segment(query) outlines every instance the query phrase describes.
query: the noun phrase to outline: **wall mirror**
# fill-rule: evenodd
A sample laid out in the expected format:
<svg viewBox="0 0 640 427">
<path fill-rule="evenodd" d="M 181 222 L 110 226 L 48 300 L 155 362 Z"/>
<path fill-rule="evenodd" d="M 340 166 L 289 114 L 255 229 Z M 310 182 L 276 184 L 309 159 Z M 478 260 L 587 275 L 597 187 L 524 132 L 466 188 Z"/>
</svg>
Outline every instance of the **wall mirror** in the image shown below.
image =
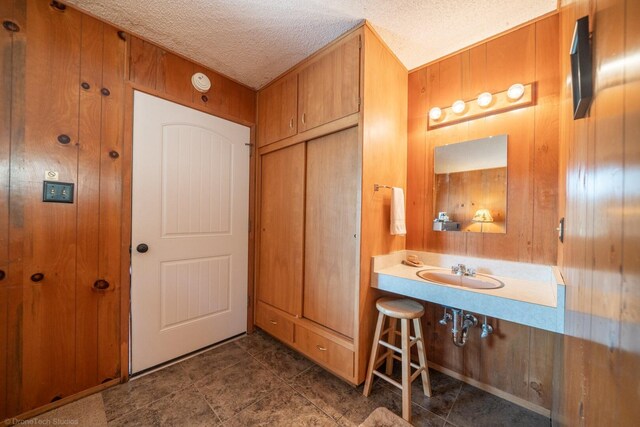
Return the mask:
<svg viewBox="0 0 640 427">
<path fill-rule="evenodd" d="M 507 135 L 500 135 L 447 145 L 434 148 L 434 208 L 433 229 L 437 231 L 458 231 L 492 233 L 506 233 L 507 185 Z"/>
</svg>

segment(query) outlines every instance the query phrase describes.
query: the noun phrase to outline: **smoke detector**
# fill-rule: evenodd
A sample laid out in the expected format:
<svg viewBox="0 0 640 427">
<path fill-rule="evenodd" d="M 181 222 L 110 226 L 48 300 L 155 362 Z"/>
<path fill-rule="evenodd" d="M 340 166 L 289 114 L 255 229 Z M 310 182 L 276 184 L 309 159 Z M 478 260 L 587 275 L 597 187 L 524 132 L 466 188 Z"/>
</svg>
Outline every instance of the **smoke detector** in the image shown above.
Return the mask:
<svg viewBox="0 0 640 427">
<path fill-rule="evenodd" d="M 193 75 L 191 80 L 192 84 L 196 90 L 202 93 L 205 93 L 209 91 L 211 87 L 211 82 L 209 78 L 204 74 L 199 72 L 194 74 Z"/>
</svg>

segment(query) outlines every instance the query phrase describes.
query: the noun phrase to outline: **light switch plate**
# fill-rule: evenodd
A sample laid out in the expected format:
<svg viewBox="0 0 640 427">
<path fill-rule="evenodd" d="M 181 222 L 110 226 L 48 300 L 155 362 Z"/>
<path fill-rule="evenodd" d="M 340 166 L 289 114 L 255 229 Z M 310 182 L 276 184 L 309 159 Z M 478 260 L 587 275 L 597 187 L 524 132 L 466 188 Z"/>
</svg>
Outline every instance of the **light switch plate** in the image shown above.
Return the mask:
<svg viewBox="0 0 640 427">
<path fill-rule="evenodd" d="M 64 203 L 73 203 L 74 199 L 74 183 L 69 183 L 44 181 L 43 190 L 43 202 Z"/>
</svg>

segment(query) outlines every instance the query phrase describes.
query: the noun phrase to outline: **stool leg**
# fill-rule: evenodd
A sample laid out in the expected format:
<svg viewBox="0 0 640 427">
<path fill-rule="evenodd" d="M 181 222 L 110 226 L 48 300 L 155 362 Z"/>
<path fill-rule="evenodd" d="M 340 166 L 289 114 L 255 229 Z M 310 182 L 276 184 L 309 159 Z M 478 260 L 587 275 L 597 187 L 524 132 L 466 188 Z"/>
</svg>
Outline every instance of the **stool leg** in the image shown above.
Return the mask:
<svg viewBox="0 0 640 427">
<path fill-rule="evenodd" d="M 424 368 L 421 373 L 421 376 L 424 394 L 429 397 L 431 397 L 431 391 L 426 354 L 424 338 L 422 329 L 421 318 L 413 319 L 417 342 L 417 349 L 420 363 L 420 367 Z"/>
<path fill-rule="evenodd" d="M 389 333 L 387 339 L 388 343 L 395 346 L 396 333 L 397 319 L 390 317 L 389 320 Z M 393 370 L 393 366 L 394 358 L 393 360 L 394 351 L 390 349 L 387 352 L 388 356 L 386 362 L 386 375 L 391 377 Z"/>
<path fill-rule="evenodd" d="M 373 379 L 373 372 L 376 368 L 375 363 L 378 357 L 380 345 L 379 346 L 379 341 L 381 338 L 381 334 L 384 323 L 385 317 L 384 313 L 379 312 L 378 318 L 374 336 L 372 349 L 364 388 L 363 392 L 364 396 L 369 396 L 372 387 Z"/>
<path fill-rule="evenodd" d="M 401 338 L 402 360 L 402 416 L 407 422 L 411 422 L 411 368 L 410 364 L 411 360 L 410 341 L 410 319 L 401 319 Z"/>
</svg>

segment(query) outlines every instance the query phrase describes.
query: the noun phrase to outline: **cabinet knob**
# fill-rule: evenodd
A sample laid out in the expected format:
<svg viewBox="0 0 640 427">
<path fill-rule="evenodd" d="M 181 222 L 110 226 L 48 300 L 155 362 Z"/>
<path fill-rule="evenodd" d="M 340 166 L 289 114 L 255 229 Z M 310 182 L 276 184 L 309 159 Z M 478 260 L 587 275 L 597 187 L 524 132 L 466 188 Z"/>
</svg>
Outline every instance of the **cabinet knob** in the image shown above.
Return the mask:
<svg viewBox="0 0 640 427">
<path fill-rule="evenodd" d="M 270 323 L 274 325 L 277 325 L 277 321 L 271 320 L 269 320 Z"/>
<path fill-rule="evenodd" d="M 303 113 L 301 118 L 302 124 L 306 124 L 306 113 Z"/>
<path fill-rule="evenodd" d="M 316 346 L 318 350 L 322 351 L 326 351 L 327 350 L 326 347 L 320 346 L 322 345 L 318 345 Z"/>
<path fill-rule="evenodd" d="M 4 270 L 0 270 L 0 281 L 4 279 L 6 276 L 6 274 Z"/>
<path fill-rule="evenodd" d="M 289 124 L 289 128 L 293 129 L 294 121 L 293 116 L 290 120 Z"/>
</svg>

